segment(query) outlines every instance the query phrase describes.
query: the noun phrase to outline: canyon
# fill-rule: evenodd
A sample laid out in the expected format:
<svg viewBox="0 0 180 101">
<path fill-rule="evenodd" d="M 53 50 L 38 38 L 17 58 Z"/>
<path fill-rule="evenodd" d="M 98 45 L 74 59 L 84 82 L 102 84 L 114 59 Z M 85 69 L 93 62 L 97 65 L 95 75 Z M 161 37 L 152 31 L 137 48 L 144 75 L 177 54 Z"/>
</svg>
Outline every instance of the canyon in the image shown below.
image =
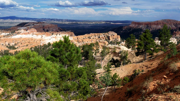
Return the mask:
<svg viewBox="0 0 180 101">
<path fill-rule="evenodd" d="M 55 25 L 51 24 L 50 25 L 48 24 L 38 22 L 38 23 L 31 22 L 29 23 L 22 23 L 18 25 L 7 30 L 1 30 L 0 33 L 1 40 L 0 41 L 0 51 L 9 50 L 9 52 L 13 53 L 17 51 L 20 51 L 25 49 L 34 47 L 40 45 L 42 45 L 55 42 L 61 40 L 63 40 L 63 36 L 69 36 L 69 38 L 75 45 L 80 46 L 87 44 L 94 43 L 98 42 L 101 47 L 108 44 L 108 41 L 120 41 L 120 36 L 116 33 L 111 31 L 106 33 L 93 33 L 77 36 L 72 32 L 70 31 L 64 31 L 58 30 L 62 28 L 60 28 Z M 14 48 L 15 49 L 10 49 L 7 47 L 11 47 L 12 45 Z M 11 32 L 14 31 L 13 33 Z M 43 25 L 40 25 L 41 24 Z M 47 31 L 49 32 L 46 32 Z"/>
</svg>

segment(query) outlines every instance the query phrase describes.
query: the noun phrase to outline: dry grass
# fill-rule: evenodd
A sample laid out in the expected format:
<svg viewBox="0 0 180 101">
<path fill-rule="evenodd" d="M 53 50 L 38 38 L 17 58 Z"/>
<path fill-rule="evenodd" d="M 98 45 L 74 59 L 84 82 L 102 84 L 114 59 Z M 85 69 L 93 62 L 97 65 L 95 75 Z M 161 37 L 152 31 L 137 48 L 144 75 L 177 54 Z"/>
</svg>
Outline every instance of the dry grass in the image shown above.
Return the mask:
<svg viewBox="0 0 180 101">
<path fill-rule="evenodd" d="M 174 62 L 172 63 L 171 63 L 169 67 L 170 71 L 171 72 L 175 73 L 175 72 L 179 71 L 178 70 L 177 66 L 175 62 Z"/>
</svg>

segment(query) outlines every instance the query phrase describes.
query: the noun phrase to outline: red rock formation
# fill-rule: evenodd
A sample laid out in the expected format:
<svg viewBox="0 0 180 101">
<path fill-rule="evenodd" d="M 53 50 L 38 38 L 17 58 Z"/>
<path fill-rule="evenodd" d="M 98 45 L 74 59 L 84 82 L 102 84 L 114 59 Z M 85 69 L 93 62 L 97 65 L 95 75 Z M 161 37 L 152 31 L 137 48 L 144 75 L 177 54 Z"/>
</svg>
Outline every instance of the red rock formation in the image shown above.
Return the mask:
<svg viewBox="0 0 180 101">
<path fill-rule="evenodd" d="M 144 31 L 144 29 L 148 29 L 153 30 L 162 29 L 165 24 L 172 29 L 176 29 L 180 28 L 180 21 L 173 20 L 167 19 L 166 20 L 162 20 L 151 22 L 133 22 L 128 26 L 124 27 L 124 29 L 129 28 L 127 27 L 138 28 L 142 28 Z"/>
<path fill-rule="evenodd" d="M 12 27 L 8 30 L 14 31 L 18 31 L 16 30 L 22 29 L 27 30 L 33 28 L 37 30 L 37 32 L 59 32 L 64 30 L 60 28 L 56 25 L 43 22 L 29 22 L 27 23 L 21 23 L 14 27 Z"/>
<path fill-rule="evenodd" d="M 73 41 L 71 42 L 73 42 L 78 46 L 80 46 L 86 44 L 94 43 L 98 42 L 100 44 L 106 45 L 109 43 L 105 40 L 113 41 L 117 40 L 115 41 L 120 41 L 120 36 L 116 34 L 118 33 L 116 33 L 111 31 L 107 33 L 92 33 L 78 36 L 74 36 L 73 39 Z"/>
</svg>

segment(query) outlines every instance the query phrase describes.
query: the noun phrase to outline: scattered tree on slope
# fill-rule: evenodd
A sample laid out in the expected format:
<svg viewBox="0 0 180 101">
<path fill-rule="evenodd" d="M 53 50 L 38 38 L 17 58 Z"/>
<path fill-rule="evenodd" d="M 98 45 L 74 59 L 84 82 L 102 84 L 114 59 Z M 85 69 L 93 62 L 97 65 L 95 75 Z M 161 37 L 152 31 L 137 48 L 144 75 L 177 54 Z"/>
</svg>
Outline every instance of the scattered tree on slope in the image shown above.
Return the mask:
<svg viewBox="0 0 180 101">
<path fill-rule="evenodd" d="M 152 35 L 149 30 L 145 30 L 145 32 L 141 35 L 140 36 L 138 43 L 138 47 L 137 48 L 138 52 L 140 52 L 144 53 L 145 57 L 145 61 L 146 59 L 146 57 L 147 53 L 152 54 L 153 54 L 154 51 L 157 52 L 155 45 L 156 47 L 156 45 L 152 37 Z"/>
<path fill-rule="evenodd" d="M 81 60 L 81 50 L 72 43 L 70 42 L 69 37 L 66 36 L 62 38 L 64 39 L 63 41 L 61 40 L 58 42 L 53 43 L 52 48 L 53 46 L 53 50 L 51 51 L 50 52 L 50 56 L 48 57 L 48 61 L 49 60 L 56 63 L 61 64 L 66 68 L 71 66 L 74 67 L 72 66 L 77 66 L 79 61 Z"/>
<path fill-rule="evenodd" d="M 21 52 L 14 56 L 5 56 L 1 58 L 0 59 L 1 63 L 0 74 L 0 86 L 4 89 L 7 94 L 12 91 L 18 91 L 21 95 L 26 97 L 27 100 L 37 101 L 48 97 L 45 92 L 49 85 L 55 82 L 55 80 L 57 80 L 59 74 L 58 73 L 58 65 L 54 64 L 51 62 L 46 61 L 43 57 L 39 56 L 38 55 L 38 54 L 29 50 L 24 50 L 26 51 L 21 51 Z M 41 94 L 41 98 L 37 98 L 38 93 L 39 94 Z"/>
<path fill-rule="evenodd" d="M 135 35 L 131 34 L 129 35 L 131 36 L 126 39 L 126 46 L 129 48 L 135 49 L 136 42 L 136 38 Z"/>
<path fill-rule="evenodd" d="M 169 26 L 165 25 L 164 24 L 163 29 L 161 29 L 159 36 L 159 38 L 161 42 L 160 44 L 162 45 L 165 50 L 170 43 L 169 41 L 170 41 L 171 36 L 170 32 L 171 34 L 171 29 L 167 27 Z"/>
</svg>

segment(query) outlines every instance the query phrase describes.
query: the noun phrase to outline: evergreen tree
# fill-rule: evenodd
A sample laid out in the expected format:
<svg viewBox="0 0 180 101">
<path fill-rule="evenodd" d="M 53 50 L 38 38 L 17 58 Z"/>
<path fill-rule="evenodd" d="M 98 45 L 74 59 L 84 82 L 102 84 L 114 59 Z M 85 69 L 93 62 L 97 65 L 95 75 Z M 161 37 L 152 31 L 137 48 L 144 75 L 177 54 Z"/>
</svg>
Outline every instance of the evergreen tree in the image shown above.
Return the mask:
<svg viewBox="0 0 180 101">
<path fill-rule="evenodd" d="M 52 51 L 52 47 L 51 43 L 50 43 L 43 45 L 41 47 L 41 45 L 30 48 L 31 51 L 34 51 L 38 53 L 38 55 L 40 55 L 46 59 L 47 59 L 47 57 L 51 54 L 48 52 Z"/>
<path fill-rule="evenodd" d="M 99 43 L 97 41 L 95 44 L 96 51 L 95 49 L 95 56 L 98 52 L 99 54 Z"/>
<path fill-rule="evenodd" d="M 98 68 L 95 66 L 96 61 L 95 60 L 91 60 L 89 61 L 85 64 L 87 77 L 87 82 L 88 80 L 89 84 L 92 84 L 95 80 L 96 75 L 96 71 L 94 71 Z"/>
<path fill-rule="evenodd" d="M 161 30 L 159 36 L 159 40 L 162 42 L 160 43 L 164 48 L 165 50 L 166 48 L 170 43 L 169 41 L 170 41 L 171 36 L 171 32 L 169 31 L 171 31 L 170 27 L 169 29 L 167 25 L 164 25 L 162 30 L 161 28 Z"/>
<path fill-rule="evenodd" d="M 0 73 L 0 86 L 5 90 L 6 94 L 8 94 L 13 91 L 18 92 L 22 95 L 20 96 L 25 96 L 27 100 L 32 101 L 42 100 L 43 99 L 47 97 L 48 96 L 44 93 L 43 93 L 51 84 L 55 83 L 58 78 L 58 70 L 59 66 L 51 62 L 46 61 L 43 57 L 39 56 L 38 55 L 36 52 L 32 52 L 29 50 L 25 50 L 23 51 L 22 51 L 16 55 L 12 56 L 5 56 L 0 58 L 0 66 L 1 64 Z M 37 95 L 39 94 L 42 96 L 38 98 Z"/>
<path fill-rule="evenodd" d="M 101 101 L 103 101 L 103 98 L 108 88 L 108 86 L 110 86 L 112 82 L 111 81 L 111 77 L 110 73 L 105 73 L 104 76 L 99 77 L 100 81 L 103 83 L 106 88 L 103 95 L 102 96 Z"/>
<path fill-rule="evenodd" d="M 57 62 L 55 63 L 61 64 L 66 68 L 70 67 L 74 67 L 78 65 L 78 64 L 81 59 L 81 50 L 72 43 L 70 42 L 69 37 L 66 36 L 62 38 L 64 39 L 63 41 L 61 40 L 58 42 L 53 43 L 52 48 L 53 46 L 53 50 L 51 51 L 50 52 L 50 57 L 49 55 L 48 60 L 49 60 L 53 62 Z"/>
<path fill-rule="evenodd" d="M 121 51 L 120 53 L 120 57 L 121 65 L 125 65 L 131 62 L 130 61 L 128 58 L 128 52 L 126 51 Z"/>
<path fill-rule="evenodd" d="M 105 58 L 104 57 L 108 54 L 108 49 L 104 46 L 102 51 L 101 52 L 101 57 Z"/>
<path fill-rule="evenodd" d="M 111 78 L 111 85 L 114 86 L 114 90 L 115 90 L 115 86 L 118 86 L 116 85 L 120 86 L 121 85 L 121 81 L 122 81 L 119 77 L 118 79 L 119 75 L 118 77 L 117 73 L 113 74 L 113 76 Z"/>
<path fill-rule="evenodd" d="M 140 36 L 138 43 L 138 47 L 137 48 L 138 52 L 140 52 L 144 53 L 145 57 L 145 61 L 146 59 L 146 57 L 147 53 L 152 54 L 153 54 L 154 51 L 157 52 L 155 45 L 156 47 L 156 45 L 152 37 L 152 35 L 149 30 L 145 30 L 145 32 L 141 35 Z"/>
<path fill-rule="evenodd" d="M 92 60 L 93 58 L 93 48 L 94 44 L 90 43 L 92 44 L 88 45 L 87 44 L 82 46 L 82 56 L 87 60 Z"/>
<path fill-rule="evenodd" d="M 136 38 L 135 35 L 131 34 L 129 35 L 131 36 L 126 39 L 126 46 L 129 48 L 135 49 L 136 42 Z"/>
</svg>

